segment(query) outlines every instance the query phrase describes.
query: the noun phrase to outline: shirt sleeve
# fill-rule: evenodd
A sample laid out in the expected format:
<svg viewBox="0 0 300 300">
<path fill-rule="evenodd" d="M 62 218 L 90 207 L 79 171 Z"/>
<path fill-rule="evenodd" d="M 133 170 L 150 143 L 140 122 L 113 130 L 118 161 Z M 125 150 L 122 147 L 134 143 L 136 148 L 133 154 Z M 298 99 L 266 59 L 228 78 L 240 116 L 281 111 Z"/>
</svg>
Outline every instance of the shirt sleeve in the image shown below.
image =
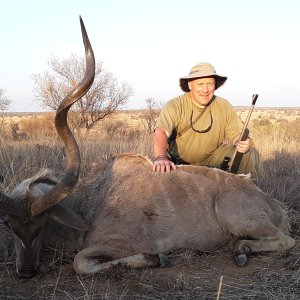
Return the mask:
<svg viewBox="0 0 300 300">
<path fill-rule="evenodd" d="M 228 138 L 230 142 L 233 142 L 234 138 L 235 138 L 241 133 L 243 126 L 243 124 L 235 110 L 233 106 L 227 101 L 226 102 L 226 123 L 225 134 L 227 138 Z"/>
<path fill-rule="evenodd" d="M 155 129 L 159 127 L 160 127 L 164 128 L 167 132 L 167 136 L 169 137 L 173 131 L 178 125 L 178 121 L 176 120 L 179 120 L 178 115 L 178 109 L 176 109 L 176 104 L 171 100 L 164 106 L 160 113 L 155 125 Z"/>
</svg>

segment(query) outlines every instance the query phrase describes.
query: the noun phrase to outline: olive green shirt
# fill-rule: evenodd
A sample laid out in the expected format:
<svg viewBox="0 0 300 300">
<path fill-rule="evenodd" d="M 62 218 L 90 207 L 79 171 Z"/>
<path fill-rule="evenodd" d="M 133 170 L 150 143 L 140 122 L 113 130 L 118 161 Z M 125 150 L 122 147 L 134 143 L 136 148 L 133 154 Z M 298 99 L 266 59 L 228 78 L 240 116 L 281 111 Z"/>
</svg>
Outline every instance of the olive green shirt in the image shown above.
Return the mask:
<svg viewBox="0 0 300 300">
<path fill-rule="evenodd" d="M 225 139 L 230 142 L 239 135 L 242 129 L 243 125 L 232 105 L 226 100 L 217 96 L 214 99 L 200 118 L 192 127 L 197 130 L 205 130 L 211 125 L 211 129 L 205 133 L 199 133 L 190 128 L 184 132 L 181 136 L 178 136 L 185 128 L 190 127 L 190 119 L 193 111 L 192 120 L 195 120 L 204 108 L 200 108 L 194 105 L 191 98 L 190 92 L 169 101 L 161 111 L 156 124 L 156 128 L 161 127 L 166 129 L 169 140 L 169 146 L 168 153 L 174 158 L 179 158 L 191 164 L 204 164 L 213 152 L 223 143 Z M 173 135 L 177 133 L 176 140 L 170 141 L 171 134 Z M 212 116 L 212 121 L 211 123 L 210 111 Z"/>
</svg>

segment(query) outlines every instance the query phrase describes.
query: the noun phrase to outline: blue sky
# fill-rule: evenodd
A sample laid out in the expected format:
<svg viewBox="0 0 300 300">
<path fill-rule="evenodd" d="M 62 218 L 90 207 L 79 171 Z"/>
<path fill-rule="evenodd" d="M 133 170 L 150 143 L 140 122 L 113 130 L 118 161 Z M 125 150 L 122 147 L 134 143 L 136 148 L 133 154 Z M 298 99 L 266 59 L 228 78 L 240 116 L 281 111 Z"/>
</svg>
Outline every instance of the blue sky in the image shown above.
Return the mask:
<svg viewBox="0 0 300 300">
<path fill-rule="evenodd" d="M 219 74 L 228 76 L 227 83 L 215 93 L 229 100 L 234 105 L 250 105 L 252 94 L 260 94 L 256 106 L 267 107 L 299 107 L 300 89 L 300 0 L 216 0 L 212 1 L 188 0 L 57 0 L 9 0 L 1 2 L 0 34 L 1 38 L 0 75 L 0 88 L 5 89 L 8 97 L 13 100 L 10 111 L 41 111 L 41 107 L 33 102 L 33 81 L 30 75 L 41 73 L 49 69 L 47 63 L 50 56 L 68 57 L 72 52 L 82 56 L 84 52 L 80 33 L 79 14 L 83 18 L 95 53 L 96 59 L 103 62 L 105 69 L 109 70 L 121 81 L 126 81 L 133 85 L 134 95 L 130 99 L 127 108 L 145 108 L 145 99 L 152 97 L 159 102 L 165 102 L 182 93 L 178 85 L 179 78 L 188 74 L 192 66 L 202 62 L 211 62 Z"/>
</svg>

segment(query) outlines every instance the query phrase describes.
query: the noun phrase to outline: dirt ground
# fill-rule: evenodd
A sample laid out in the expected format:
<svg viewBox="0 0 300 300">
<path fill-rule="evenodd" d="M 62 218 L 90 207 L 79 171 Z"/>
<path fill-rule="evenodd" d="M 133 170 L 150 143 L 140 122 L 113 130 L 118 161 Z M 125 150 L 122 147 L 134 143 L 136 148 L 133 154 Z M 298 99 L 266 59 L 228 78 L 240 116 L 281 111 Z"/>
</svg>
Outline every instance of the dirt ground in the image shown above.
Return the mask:
<svg viewBox="0 0 300 300">
<path fill-rule="evenodd" d="M 31 280 L 20 279 L 16 276 L 13 259 L 1 264 L 0 279 L 0 299 L 133 299 L 277 299 L 300 299 L 300 253 L 299 238 L 297 238 L 297 245 L 288 253 L 283 254 L 273 253 L 252 255 L 246 266 L 241 268 L 236 266 L 233 260 L 231 246 L 227 245 L 213 253 L 200 253 L 184 250 L 169 254 L 172 263 L 171 267 L 142 270 L 135 270 L 126 268 L 122 266 L 116 266 L 111 269 L 101 272 L 93 276 L 80 277 L 75 274 L 71 264 L 74 253 L 69 252 L 59 253 L 53 249 L 47 249 L 43 251 L 42 267 L 39 275 Z"/>
</svg>

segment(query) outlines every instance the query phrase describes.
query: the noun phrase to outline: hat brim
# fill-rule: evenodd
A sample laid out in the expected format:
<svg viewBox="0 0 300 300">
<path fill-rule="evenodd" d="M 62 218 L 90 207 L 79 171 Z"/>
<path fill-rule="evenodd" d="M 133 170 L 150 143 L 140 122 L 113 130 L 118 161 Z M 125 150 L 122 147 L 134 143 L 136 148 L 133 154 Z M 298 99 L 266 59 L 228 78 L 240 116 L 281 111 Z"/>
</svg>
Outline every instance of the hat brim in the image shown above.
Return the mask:
<svg viewBox="0 0 300 300">
<path fill-rule="evenodd" d="M 190 90 L 188 84 L 188 82 L 195 79 L 204 78 L 215 78 L 216 82 L 215 90 L 216 89 L 217 89 L 223 85 L 226 82 L 227 78 L 227 77 L 215 74 L 214 75 L 200 76 L 192 77 L 194 76 L 188 76 L 180 78 L 179 83 L 179 84 L 181 88 L 184 92 L 189 92 Z"/>
</svg>

